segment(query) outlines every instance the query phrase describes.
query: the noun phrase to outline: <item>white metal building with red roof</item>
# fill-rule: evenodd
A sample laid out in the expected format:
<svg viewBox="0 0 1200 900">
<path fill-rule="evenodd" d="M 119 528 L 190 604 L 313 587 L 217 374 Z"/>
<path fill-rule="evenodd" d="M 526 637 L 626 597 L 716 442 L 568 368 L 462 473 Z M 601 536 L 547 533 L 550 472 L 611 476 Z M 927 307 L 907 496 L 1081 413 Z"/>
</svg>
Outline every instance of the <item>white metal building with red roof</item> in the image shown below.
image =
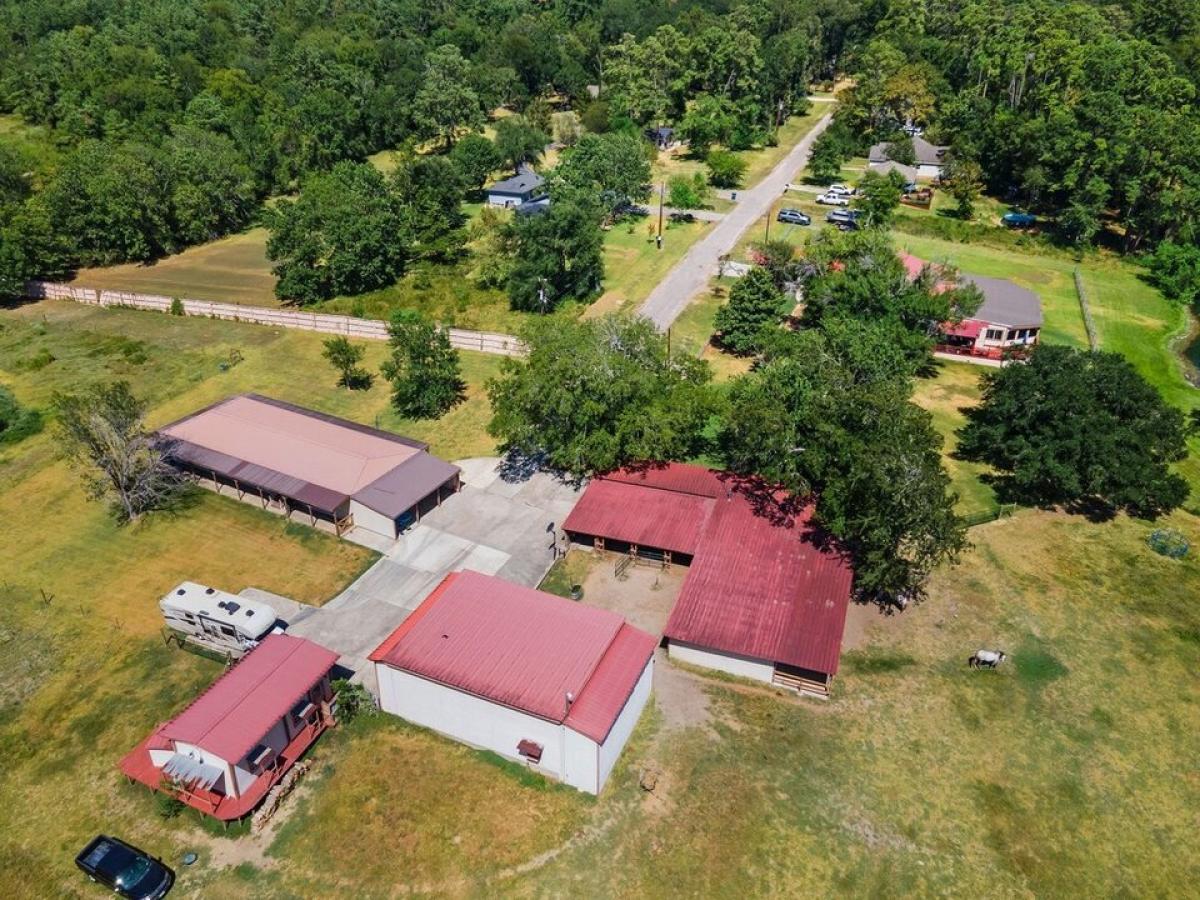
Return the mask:
<svg viewBox="0 0 1200 900">
<path fill-rule="evenodd" d="M 527 764 L 564 783 L 593 794 L 599 794 L 641 714 L 651 690 L 655 637 L 627 624 L 621 616 L 469 570 L 449 575 L 370 657 L 376 667 L 381 709 L 463 742 Z"/>
</svg>

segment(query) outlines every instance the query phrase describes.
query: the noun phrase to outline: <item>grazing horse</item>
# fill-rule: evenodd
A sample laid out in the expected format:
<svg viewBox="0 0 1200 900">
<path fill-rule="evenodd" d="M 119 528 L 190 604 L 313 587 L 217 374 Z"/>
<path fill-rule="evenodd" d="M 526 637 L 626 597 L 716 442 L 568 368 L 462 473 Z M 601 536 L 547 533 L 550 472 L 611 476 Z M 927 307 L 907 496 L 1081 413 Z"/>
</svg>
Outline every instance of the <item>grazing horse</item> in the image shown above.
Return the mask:
<svg viewBox="0 0 1200 900">
<path fill-rule="evenodd" d="M 981 649 L 976 651 L 973 655 L 968 658 L 968 665 L 972 668 L 995 668 L 1007 659 L 1007 655 L 1004 652 Z"/>
</svg>

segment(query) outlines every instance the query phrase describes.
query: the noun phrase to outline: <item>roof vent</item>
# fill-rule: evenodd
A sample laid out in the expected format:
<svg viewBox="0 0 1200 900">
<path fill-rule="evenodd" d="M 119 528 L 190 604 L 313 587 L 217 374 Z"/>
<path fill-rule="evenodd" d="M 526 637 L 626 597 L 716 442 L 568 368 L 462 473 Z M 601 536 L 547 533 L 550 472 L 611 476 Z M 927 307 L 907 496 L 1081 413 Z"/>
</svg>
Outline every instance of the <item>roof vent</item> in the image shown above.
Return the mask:
<svg viewBox="0 0 1200 900">
<path fill-rule="evenodd" d="M 232 601 L 226 601 L 223 605 L 228 613 L 233 614 L 237 612 L 241 608 L 239 603 Z"/>
<path fill-rule="evenodd" d="M 225 609 L 226 607 L 226 602 L 222 600 L 223 601 L 218 601 L 217 606 L 220 609 Z"/>
<path fill-rule="evenodd" d="M 215 589 L 211 587 L 207 587 L 204 592 L 208 595 L 211 595 L 215 593 Z"/>
<path fill-rule="evenodd" d="M 253 616 L 255 611 L 252 609 L 247 609 L 245 613 L 246 616 Z"/>
<path fill-rule="evenodd" d="M 182 588 L 178 588 L 176 592 L 177 595 L 182 596 L 186 594 L 186 589 Z"/>
</svg>

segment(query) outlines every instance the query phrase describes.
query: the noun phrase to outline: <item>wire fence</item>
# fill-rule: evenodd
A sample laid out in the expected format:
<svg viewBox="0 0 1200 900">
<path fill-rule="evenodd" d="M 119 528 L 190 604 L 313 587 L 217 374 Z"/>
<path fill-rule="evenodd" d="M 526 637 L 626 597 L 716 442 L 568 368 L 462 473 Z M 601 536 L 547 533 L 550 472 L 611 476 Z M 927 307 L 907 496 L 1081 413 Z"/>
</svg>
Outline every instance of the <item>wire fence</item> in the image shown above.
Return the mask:
<svg viewBox="0 0 1200 900">
<path fill-rule="evenodd" d="M 968 527 L 972 527 L 990 522 L 1013 515 L 1017 508 L 1017 504 L 1013 503 L 997 504 L 991 508 L 963 516 L 963 520 Z"/>
<path fill-rule="evenodd" d="M 1092 315 L 1080 268 L 1077 265 L 1074 269 L 1074 280 L 1090 348 L 1093 352 L 1098 349 L 1098 342 L 1095 325 Z"/>
<path fill-rule="evenodd" d="M 373 340 L 387 340 L 387 324 L 381 320 L 367 319 L 343 315 L 264 307 L 88 288 L 65 284 L 35 281 L 26 284 L 26 296 L 35 299 L 62 299 L 95 306 L 131 308 L 192 317 L 202 317 L 294 329 Z M 519 356 L 527 352 L 525 345 L 513 335 L 475 331 L 451 327 L 446 329 L 452 347 L 498 355 Z"/>
</svg>

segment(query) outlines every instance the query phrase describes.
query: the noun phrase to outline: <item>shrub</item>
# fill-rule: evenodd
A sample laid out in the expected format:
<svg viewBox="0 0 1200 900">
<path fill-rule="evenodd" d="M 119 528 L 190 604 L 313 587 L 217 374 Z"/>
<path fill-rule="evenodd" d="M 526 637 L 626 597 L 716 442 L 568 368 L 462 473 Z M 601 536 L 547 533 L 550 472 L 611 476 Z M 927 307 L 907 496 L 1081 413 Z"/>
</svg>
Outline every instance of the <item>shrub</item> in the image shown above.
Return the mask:
<svg viewBox="0 0 1200 900">
<path fill-rule="evenodd" d="M 1168 298 L 1187 304 L 1197 304 L 1200 300 L 1200 247 L 1186 244 L 1177 244 L 1169 241 L 1161 243 L 1147 261 L 1149 267 L 1151 280 Z"/>
<path fill-rule="evenodd" d="M 709 171 L 709 183 L 720 188 L 736 188 L 740 186 L 747 168 L 747 163 L 733 152 L 721 150 L 717 150 L 709 153 L 706 159 L 706 164 Z"/>
<path fill-rule="evenodd" d="M 691 178 L 681 174 L 671 176 L 667 182 L 668 204 L 673 207 L 680 209 L 696 209 L 704 207 L 708 200 L 709 190 L 708 182 L 702 173 L 697 172 Z"/>
<path fill-rule="evenodd" d="M 361 684 L 352 683 L 344 679 L 339 679 L 334 681 L 332 685 L 337 701 L 339 720 L 344 724 L 350 724 L 360 716 L 374 716 L 378 710 L 373 697 Z"/>
<path fill-rule="evenodd" d="M 186 807 L 182 800 L 172 794 L 161 792 L 155 793 L 155 803 L 158 816 L 164 820 L 168 820 L 177 817 Z"/>
<path fill-rule="evenodd" d="M 178 297 L 173 297 L 169 307 L 169 314 L 175 316 L 184 316 L 185 312 L 182 300 Z"/>
<path fill-rule="evenodd" d="M 39 411 L 21 406 L 10 391 L 0 386 L 0 444 L 15 443 L 40 431 L 43 426 L 43 418 Z"/>
</svg>

